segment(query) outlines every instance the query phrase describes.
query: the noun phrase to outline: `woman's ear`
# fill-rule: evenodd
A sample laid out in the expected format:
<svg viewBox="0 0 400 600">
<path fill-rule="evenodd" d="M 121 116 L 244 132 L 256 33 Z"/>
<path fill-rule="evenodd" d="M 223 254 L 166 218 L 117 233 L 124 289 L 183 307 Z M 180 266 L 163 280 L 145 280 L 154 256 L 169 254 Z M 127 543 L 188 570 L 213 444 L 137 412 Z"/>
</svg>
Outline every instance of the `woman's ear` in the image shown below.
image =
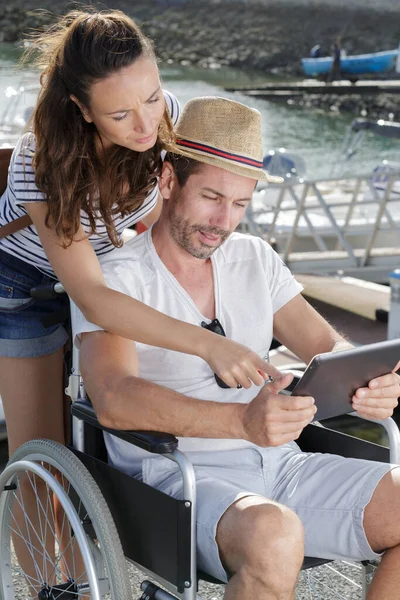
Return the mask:
<svg viewBox="0 0 400 600">
<path fill-rule="evenodd" d="M 93 122 L 89 114 L 89 111 L 84 106 L 75 96 L 71 95 L 70 96 L 70 100 L 76 104 L 80 110 L 84 119 L 89 123 Z"/>
<path fill-rule="evenodd" d="M 178 185 L 176 175 L 171 163 L 164 160 L 161 173 L 158 184 L 159 186 L 159 190 L 164 200 L 165 199 L 169 199 L 176 185 Z"/>
</svg>

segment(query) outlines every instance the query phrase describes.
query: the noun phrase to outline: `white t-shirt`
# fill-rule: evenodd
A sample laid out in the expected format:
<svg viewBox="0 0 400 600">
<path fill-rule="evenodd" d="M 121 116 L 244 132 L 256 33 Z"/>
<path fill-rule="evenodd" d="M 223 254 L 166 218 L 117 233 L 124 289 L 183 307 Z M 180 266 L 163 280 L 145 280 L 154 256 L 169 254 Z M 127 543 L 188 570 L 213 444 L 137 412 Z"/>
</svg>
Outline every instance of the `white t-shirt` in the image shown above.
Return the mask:
<svg viewBox="0 0 400 600">
<path fill-rule="evenodd" d="M 27 214 L 24 206 L 29 203 L 46 201 L 45 195 L 36 187 L 34 170 L 32 164 L 35 151 L 35 137 L 33 133 L 26 133 L 18 142 L 11 158 L 9 169 L 7 187 L 0 199 L 0 227 L 18 218 Z M 54 276 L 54 272 L 45 253 L 35 227 L 32 225 L 0 240 L 0 249 L 34 266 L 49 275 Z M 138 222 L 153 210 L 157 202 L 158 192 L 158 183 L 149 191 L 141 206 L 128 215 L 123 217 L 119 214 L 113 216 L 114 224 L 119 236 L 128 227 Z M 113 251 L 115 248 L 111 242 L 104 224 L 99 218 L 96 223 L 97 232 L 88 236 L 96 254 L 100 257 Z M 179 118 L 180 110 L 178 101 L 174 95 L 164 90 L 164 98 L 174 126 Z M 89 233 L 91 229 L 87 214 L 82 209 L 81 214 L 81 223 L 85 232 Z"/>
<path fill-rule="evenodd" d="M 257 237 L 235 233 L 213 254 L 212 259 L 215 293 L 216 316 L 222 325 L 227 337 L 245 345 L 259 353 L 267 354 L 273 335 L 273 314 L 299 293 L 302 288 L 279 257 L 267 243 Z M 200 326 L 202 321 L 211 322 L 199 310 L 192 299 L 166 267 L 159 257 L 153 245 L 150 229 L 100 261 L 107 286 L 131 296 L 172 317 Z M 248 403 L 257 395 L 260 389 L 253 385 L 250 389 L 224 389 L 219 387 L 208 364 L 198 357 L 143 344 L 136 343 L 140 377 L 189 396 L 207 401 L 222 401 Z M 148 456 L 146 452 L 118 439 L 108 436 L 106 441 L 110 459 L 115 466 L 133 475 L 139 473 L 142 458 Z M 179 448 L 184 451 L 203 451 L 224 450 L 252 446 L 250 442 L 243 440 L 180 438 Z M 79 347 L 79 335 L 84 332 L 96 331 L 102 329 L 88 321 L 75 306 L 72 311 L 75 342 Z"/>
</svg>

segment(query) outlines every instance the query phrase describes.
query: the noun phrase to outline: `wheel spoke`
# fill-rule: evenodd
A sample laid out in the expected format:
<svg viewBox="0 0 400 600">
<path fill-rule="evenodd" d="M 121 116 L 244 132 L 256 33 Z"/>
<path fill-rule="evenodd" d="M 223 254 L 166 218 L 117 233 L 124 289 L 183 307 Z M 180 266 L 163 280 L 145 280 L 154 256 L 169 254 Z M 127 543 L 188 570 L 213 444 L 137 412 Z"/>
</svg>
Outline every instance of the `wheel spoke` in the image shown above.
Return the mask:
<svg viewBox="0 0 400 600">
<path fill-rule="evenodd" d="M 21 497 L 21 502 L 18 497 L 18 493 L 14 495 L 22 511 L 24 517 L 25 525 L 25 526 L 29 540 L 30 547 L 32 548 L 33 546 L 31 539 L 30 530 L 27 521 L 27 517 L 21 491 L 21 487 L 20 486 L 18 492 L 20 493 Z M 30 552 L 31 556 L 38 578 L 40 575 L 40 570 L 35 558 L 35 552 L 31 551 Z M 40 543 L 40 538 L 39 541 Z"/>
<path fill-rule="evenodd" d="M 126 600 L 131 594 L 122 547 L 111 514 L 97 485 L 82 463 L 71 451 L 57 443 L 49 440 L 34 440 L 18 449 L 6 468 L 7 489 L 0 493 L 0 599 L 5 600 L 18 600 L 22 598 L 37 597 L 40 591 L 61 596 L 66 595 L 72 599 L 90 600 L 95 595 L 103 600 Z"/>
<path fill-rule="evenodd" d="M 28 478 L 33 490 L 35 494 L 36 503 L 39 522 L 40 529 L 41 539 L 44 540 L 44 545 L 47 538 L 47 517 L 46 520 L 46 527 L 43 532 L 41 513 L 41 508 L 45 515 L 47 515 L 47 511 L 43 511 L 42 501 L 40 500 L 36 484 L 36 480 L 34 475 L 32 474 L 32 479 L 30 473 L 28 471 Z M 43 556 L 43 562 L 44 580 L 49 581 L 48 577 L 47 568 L 47 560 L 44 554 Z M 47 503 L 47 499 L 50 494 L 46 494 L 46 505 Z M 33 477 L 33 483 L 32 481 Z"/>
<path fill-rule="evenodd" d="M 37 547 L 32 542 L 30 533 L 30 529 L 27 525 L 28 536 L 29 534 L 29 540 L 31 547 L 35 549 L 35 551 L 42 555 L 50 564 L 54 561 L 49 554 L 45 546 L 45 540 L 41 540 L 31 520 L 27 515 L 25 510 L 25 506 L 22 506 L 23 502 L 19 504 L 23 510 L 25 522 L 29 521 L 28 522 L 39 543 L 43 549 L 43 553 L 41 553 Z M 50 524 L 51 534 L 55 540 L 57 539 L 57 535 L 54 528 Z M 32 558 L 34 562 L 36 570 L 38 571 L 38 566 L 33 552 Z M 49 495 L 53 493 L 46 484 L 46 494 Z M 67 574 L 61 570 L 61 575 L 65 578 L 67 578 Z M 43 576 L 43 581 L 48 581 L 48 579 Z M 14 514 L 12 518 L 16 521 Z M 17 500 L 19 502 L 18 497 Z"/>
</svg>

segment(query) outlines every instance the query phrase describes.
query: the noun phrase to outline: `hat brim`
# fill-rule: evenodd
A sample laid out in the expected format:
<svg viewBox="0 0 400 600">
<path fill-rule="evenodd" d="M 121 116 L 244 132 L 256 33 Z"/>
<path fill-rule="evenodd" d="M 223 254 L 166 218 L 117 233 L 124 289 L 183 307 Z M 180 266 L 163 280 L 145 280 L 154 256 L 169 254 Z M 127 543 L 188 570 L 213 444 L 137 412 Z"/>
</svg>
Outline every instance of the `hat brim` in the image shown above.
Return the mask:
<svg viewBox="0 0 400 600">
<path fill-rule="evenodd" d="M 284 179 L 278 176 L 271 176 L 268 172 L 258 168 L 249 166 L 244 166 L 233 162 L 222 157 L 215 157 L 203 154 L 194 150 L 193 150 L 175 146 L 166 149 L 174 154 L 178 154 L 197 161 L 224 169 L 236 174 L 256 180 L 260 181 L 264 181 L 268 183 L 274 183 L 278 184 L 283 183 Z"/>
</svg>

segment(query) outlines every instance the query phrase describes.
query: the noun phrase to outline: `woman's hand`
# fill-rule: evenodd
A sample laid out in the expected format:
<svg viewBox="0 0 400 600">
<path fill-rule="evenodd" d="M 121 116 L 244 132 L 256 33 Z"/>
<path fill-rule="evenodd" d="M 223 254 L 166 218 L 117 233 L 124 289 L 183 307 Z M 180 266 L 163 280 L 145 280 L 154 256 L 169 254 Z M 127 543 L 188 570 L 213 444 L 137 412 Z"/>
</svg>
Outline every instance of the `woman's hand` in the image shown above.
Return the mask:
<svg viewBox="0 0 400 600">
<path fill-rule="evenodd" d="M 392 416 L 394 408 L 398 406 L 398 399 L 400 396 L 400 376 L 393 372 L 392 373 L 376 378 L 370 381 L 367 387 L 358 389 L 352 398 L 352 404 L 354 409 L 361 416 L 370 419 L 374 419 L 381 420 Z"/>
<path fill-rule="evenodd" d="M 254 383 L 257 387 L 263 385 L 264 381 L 270 378 L 278 378 L 282 376 L 279 370 L 264 360 L 255 352 L 244 346 L 225 337 L 212 333 L 209 338 L 208 346 L 202 356 L 218 376 L 230 387 L 235 388 L 239 385 L 247 389 Z"/>
</svg>

